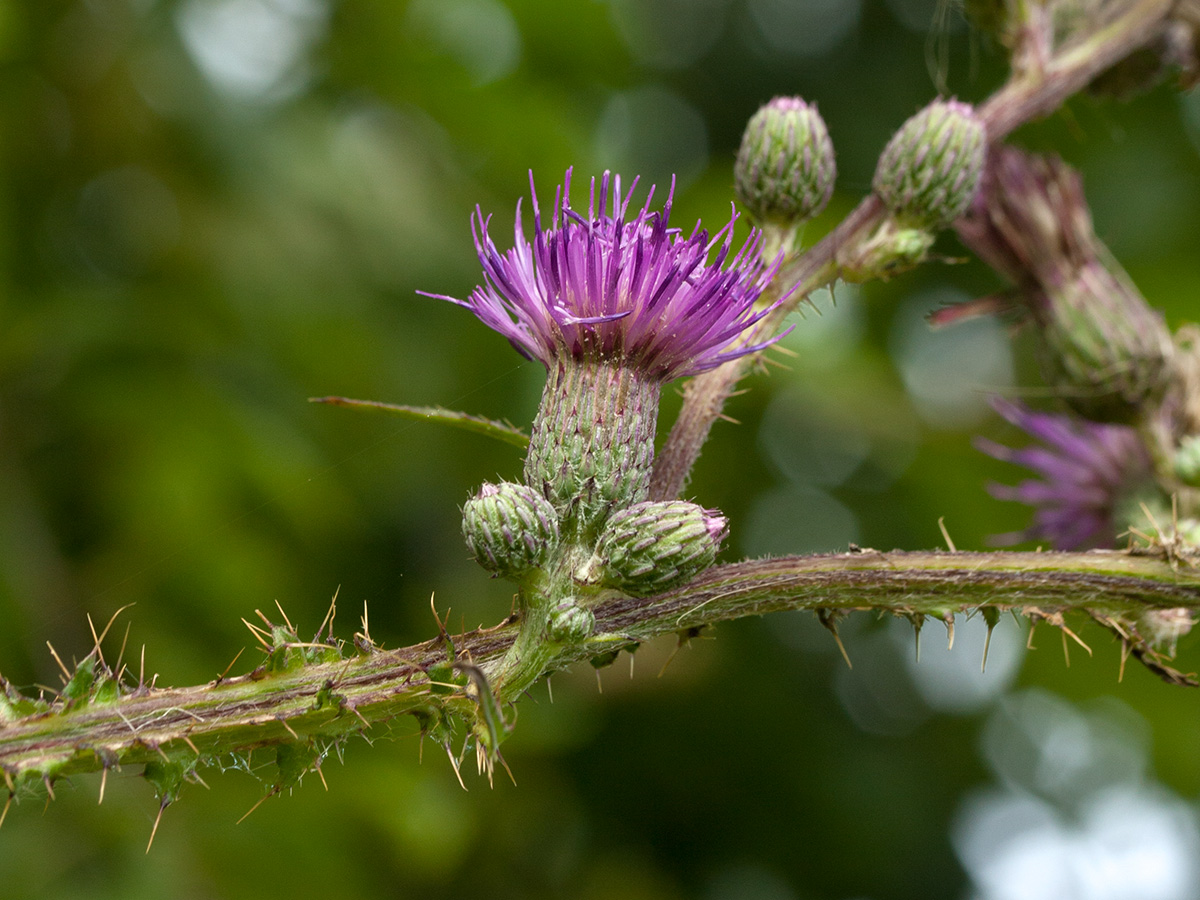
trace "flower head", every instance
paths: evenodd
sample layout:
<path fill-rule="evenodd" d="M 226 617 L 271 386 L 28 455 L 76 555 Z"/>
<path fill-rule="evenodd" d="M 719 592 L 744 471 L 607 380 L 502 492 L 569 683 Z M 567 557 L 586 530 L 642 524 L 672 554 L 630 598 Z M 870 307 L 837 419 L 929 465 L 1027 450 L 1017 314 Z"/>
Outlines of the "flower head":
<path fill-rule="evenodd" d="M 1011 486 L 992 485 L 991 492 L 1000 499 L 1020 501 L 1035 507 L 1034 523 L 1023 532 L 1000 536 L 998 543 L 1015 543 L 1025 540 L 1047 540 L 1057 549 L 1072 550 L 1113 546 L 1118 532 L 1127 525 L 1120 512 L 1151 484 L 1151 459 L 1137 432 L 1128 427 L 1100 424 L 1074 417 L 1035 412 L 1019 404 L 996 399 L 994 406 L 1003 417 L 1041 442 L 1018 450 L 977 438 L 975 446 L 991 456 L 1026 467 L 1042 477 Z"/>
<path fill-rule="evenodd" d="M 434 294 L 471 310 L 482 322 L 508 338 L 520 353 L 551 368 L 562 359 L 617 361 L 661 381 L 702 372 L 734 358 L 754 352 L 773 342 L 737 343 L 740 336 L 770 310 L 755 309 L 755 302 L 776 270 L 760 261 L 761 234 L 755 232 L 731 259 L 733 219 L 712 237 L 698 224 L 689 236 L 668 225 L 674 184 L 661 211 L 652 211 L 653 187 L 642 208 L 630 216 L 630 195 L 622 193 L 620 177 L 606 172 L 598 183 L 593 178 L 586 214 L 570 206 L 570 169 L 556 194 L 554 211 L 548 226 L 543 221 L 530 173 L 534 220 L 533 242 L 527 240 L 518 201 L 513 249 L 501 252 L 488 234 L 490 219 L 477 207 L 472 222 L 474 240 L 485 278 L 466 300 Z"/>

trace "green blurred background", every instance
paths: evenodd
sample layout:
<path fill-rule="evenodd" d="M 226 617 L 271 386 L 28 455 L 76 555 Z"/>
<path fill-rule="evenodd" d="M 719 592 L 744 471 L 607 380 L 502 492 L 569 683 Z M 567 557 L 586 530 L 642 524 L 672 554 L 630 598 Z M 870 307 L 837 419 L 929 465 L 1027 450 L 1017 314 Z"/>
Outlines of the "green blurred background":
<path fill-rule="evenodd" d="M 746 118 L 773 94 L 798 93 L 820 104 L 839 153 L 838 194 L 806 237 L 819 237 L 868 190 L 874 160 L 892 130 L 940 90 L 978 101 L 998 85 L 1004 62 L 952 7 L 923 0 L 2 0 L 0 29 L 0 671 L 19 686 L 60 683 L 44 642 L 78 658 L 90 649 L 85 613 L 102 622 L 128 603 L 129 646 L 166 685 L 209 681 L 246 645 L 238 671 L 257 661 L 240 618 L 281 603 L 302 631 L 316 628 L 336 590 L 343 636 L 368 604 L 373 637 L 393 647 L 431 636 L 430 593 L 455 624 L 490 624 L 508 613 L 510 592 L 471 562 L 459 536 L 459 506 L 483 480 L 518 476 L 519 453 L 479 437 L 306 403 L 327 394 L 459 408 L 528 425 L 543 374 L 459 308 L 415 295 L 415 289 L 465 296 L 479 276 L 467 225 L 474 203 L 496 214 L 499 240 L 533 169 L 545 195 L 571 164 L 579 178 L 608 168 L 662 182 L 678 174 L 678 224 L 728 220 L 733 156 Z M 1067 669 L 1057 634 L 1041 631 L 1026 654 L 1024 632 L 1005 619 L 981 677 L 982 623 L 960 621 L 953 654 L 939 624 L 926 627 L 918 667 L 910 628 L 859 614 L 842 625 L 852 671 L 811 617 L 797 614 L 724 625 L 664 666 L 674 643 L 649 646 L 605 672 L 572 671 L 531 692 L 504 752 L 520 786 L 468 776 L 464 793 L 437 747 L 420 748 L 409 724 L 349 745 L 324 774 L 238 823 L 271 773 L 211 772 L 166 813 L 151 854 L 143 853 L 158 804 L 137 772 L 120 772 L 97 808 L 97 777 L 59 785 L 57 803 L 21 802 L 0 832 L 0 893 L 11 898 L 692 897 L 767 900 L 918 898 L 1176 900 L 1200 897 L 1198 698 L 1131 667 L 1117 684 L 1118 649 L 1106 634 L 1076 622 L 1094 657 L 1075 647 Z M 1037 386 L 1027 343 L 987 320 L 932 334 L 922 318 L 931 307 L 998 289 L 999 281 L 978 263 L 932 265 L 888 283 L 823 295 L 785 343 L 798 354 L 749 380 L 702 457 L 688 494 L 732 517 L 727 557 L 868 547 L 939 547 L 939 517 L 961 549 L 1027 524 L 1027 510 L 990 499 L 984 484 L 1020 475 L 971 449 L 972 434 L 1023 442 L 987 409 L 987 395 Z M 1017 137 L 1030 147 L 1055 148 L 1084 171 L 1099 231 L 1172 325 L 1196 317 L 1200 278 L 1200 100 L 1162 87 L 1126 106 L 1083 99 Z M 948 236 L 939 247 L 948 264 L 966 255 Z M 1183 668 L 1196 668 L 1195 641 L 1183 645 Z"/>

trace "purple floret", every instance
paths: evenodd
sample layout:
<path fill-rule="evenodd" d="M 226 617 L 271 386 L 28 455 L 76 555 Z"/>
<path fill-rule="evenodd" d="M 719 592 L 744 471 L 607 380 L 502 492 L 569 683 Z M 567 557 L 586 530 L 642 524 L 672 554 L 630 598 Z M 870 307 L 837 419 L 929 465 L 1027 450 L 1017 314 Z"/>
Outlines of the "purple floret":
<path fill-rule="evenodd" d="M 1152 462 L 1137 432 L 1127 427 L 1095 423 L 1076 417 L 1034 412 L 1023 405 L 996 399 L 992 404 L 1003 417 L 1041 442 L 1016 450 L 978 437 L 976 447 L 995 458 L 1024 466 L 1040 476 L 1014 486 L 990 485 L 990 492 L 999 499 L 1019 501 L 1035 507 L 1033 525 L 1021 532 L 999 536 L 996 542 L 1006 544 L 1029 540 L 1046 540 L 1056 549 L 1073 550 L 1114 546 L 1119 528 L 1113 517 L 1116 506 L 1150 481 Z"/>
<path fill-rule="evenodd" d="M 526 239 L 518 200 L 513 249 L 501 252 L 487 233 L 490 220 L 477 206 L 471 229 L 485 279 L 465 300 L 430 293 L 471 310 L 485 324 L 507 338 L 522 354 L 551 368 L 565 358 L 623 363 L 661 381 L 696 374 L 767 346 L 779 337 L 747 345 L 737 343 L 739 337 L 771 309 L 754 309 L 754 304 L 778 269 L 760 260 L 761 234 L 754 230 L 739 252 L 730 258 L 735 217 L 711 238 L 698 222 L 690 237 L 668 225 L 674 184 L 661 211 L 650 211 L 654 187 L 639 212 L 626 222 L 630 199 L 621 192 L 621 178 L 605 172 L 598 185 L 593 178 L 587 215 L 570 208 L 571 169 L 556 192 L 554 213 L 548 227 L 544 227 L 531 172 L 534 221 L 533 243 Z"/>

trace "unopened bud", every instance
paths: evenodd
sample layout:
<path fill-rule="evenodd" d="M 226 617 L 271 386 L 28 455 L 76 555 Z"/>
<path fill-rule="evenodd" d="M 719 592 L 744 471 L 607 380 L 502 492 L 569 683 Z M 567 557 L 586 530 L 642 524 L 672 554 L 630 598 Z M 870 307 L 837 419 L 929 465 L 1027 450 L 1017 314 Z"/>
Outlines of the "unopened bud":
<path fill-rule="evenodd" d="M 558 518 L 551 503 L 535 490 L 524 485 L 504 482 L 497 485 L 485 483 L 476 496 L 465 504 L 463 510 L 463 533 L 467 544 L 481 566 L 497 575 L 509 578 L 518 578 L 545 562 L 550 550 L 559 540 Z"/>
<path fill-rule="evenodd" d="M 891 139 L 879 159 L 873 182 L 874 189 L 901 225 L 928 230 L 945 228 L 965 211 L 973 198 L 984 166 L 986 138 L 985 127 L 970 105 L 953 100 L 937 100 L 908 120 Z"/>
<path fill-rule="evenodd" d="M 595 617 L 591 611 L 578 605 L 573 598 L 569 597 L 561 601 L 551 613 L 548 628 L 548 633 L 551 639 L 565 644 L 576 644 L 585 640 L 591 635 L 595 627 Z"/>
<path fill-rule="evenodd" d="M 648 596 L 682 584 L 712 564 L 728 529 L 727 519 L 719 513 L 685 501 L 647 502 L 636 504 L 615 514 L 606 524 L 592 557 L 576 574 L 579 581 L 618 589 L 633 596 Z"/>
<path fill-rule="evenodd" d="M 743 136 L 734 169 L 735 189 L 738 200 L 760 224 L 791 228 L 819 214 L 830 199 L 836 176 L 835 153 L 827 128 L 816 107 L 797 97 L 776 97 L 757 111 L 750 119 Z"/>
<path fill-rule="evenodd" d="M 893 219 L 885 219 L 870 237 L 860 242 L 849 242 L 839 249 L 836 258 L 840 277 L 847 282 L 860 283 L 875 280 L 887 280 L 912 269 L 921 263 L 934 243 L 935 237 L 930 231 L 900 226 Z"/>

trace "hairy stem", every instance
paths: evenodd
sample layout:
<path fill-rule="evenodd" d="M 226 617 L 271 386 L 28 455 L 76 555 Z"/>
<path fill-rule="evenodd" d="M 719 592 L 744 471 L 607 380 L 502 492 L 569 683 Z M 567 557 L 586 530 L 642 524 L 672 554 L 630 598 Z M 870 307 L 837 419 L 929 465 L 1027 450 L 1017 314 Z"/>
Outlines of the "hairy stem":
<path fill-rule="evenodd" d="M 518 636 L 517 624 L 506 623 L 393 651 L 380 650 L 360 634 L 350 648 L 331 641 L 312 643 L 277 639 L 265 664 L 249 674 L 189 688 L 119 687 L 89 654 L 98 675 L 79 688 L 79 668 L 61 695 L 53 700 L 28 700 L 0 680 L 0 767 L 11 792 L 24 783 L 51 783 L 64 775 L 138 764 L 190 774 L 197 765 L 220 764 L 225 756 L 273 746 L 279 754 L 280 788 L 296 747 L 309 752 L 303 766 L 317 768 L 325 750 L 346 736 L 409 714 L 437 742 L 448 747 L 454 724 L 478 736 L 503 726 L 503 709 L 518 699 L 504 682 L 499 664 Z M 781 558 L 716 566 L 685 586 L 644 600 L 613 595 L 595 605 L 596 631 L 579 643 L 558 645 L 543 670 L 547 674 L 583 660 L 601 658 L 663 634 L 691 632 L 722 621 L 792 608 L 831 611 L 866 609 L 913 617 L 942 617 L 979 609 L 1012 610 L 1061 626 L 1063 612 L 1085 612 L 1115 632 L 1132 652 L 1169 680 L 1191 683 L 1168 667 L 1138 632 L 1139 623 L 1156 610 L 1200 611 L 1200 571 L 1150 556 L 1119 552 L 1057 553 L 858 552 L 844 554 Z"/>

